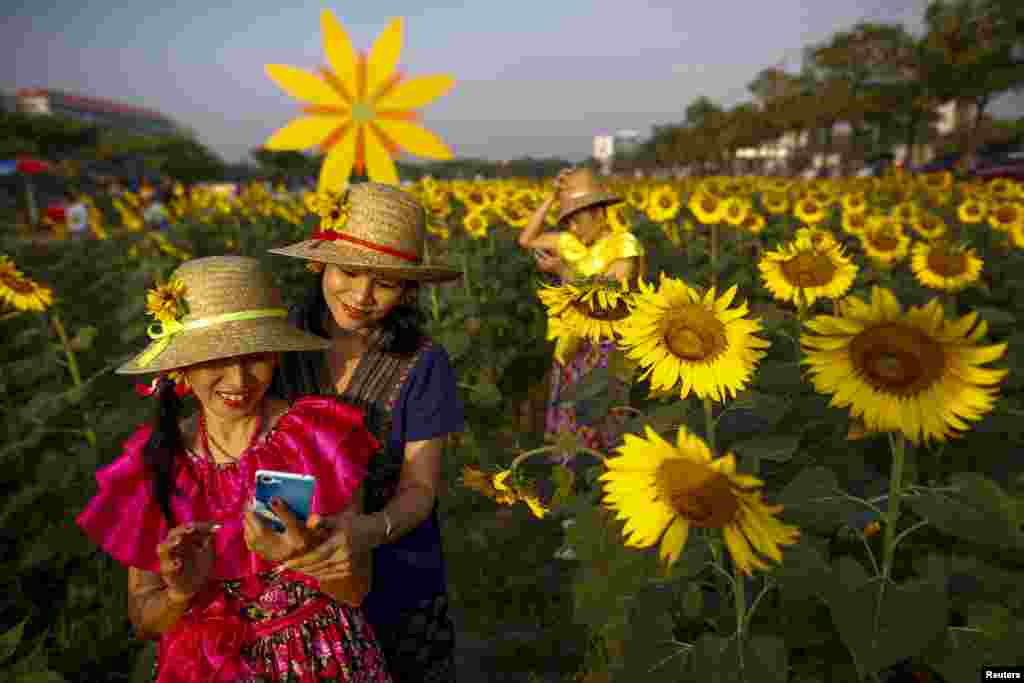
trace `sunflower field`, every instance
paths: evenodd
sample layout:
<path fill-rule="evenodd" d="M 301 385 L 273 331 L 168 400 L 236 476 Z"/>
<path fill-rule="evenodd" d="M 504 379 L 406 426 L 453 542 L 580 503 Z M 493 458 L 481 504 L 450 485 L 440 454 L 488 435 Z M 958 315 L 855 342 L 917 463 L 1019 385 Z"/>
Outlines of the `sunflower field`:
<path fill-rule="evenodd" d="M 429 259 L 463 269 L 463 280 L 421 293 L 430 332 L 453 357 L 467 409 L 467 430 L 447 444 L 442 505 L 446 555 L 460 642 L 476 642 L 480 652 L 465 680 L 794 682 L 974 681 L 983 666 L 1024 666 L 1024 418 L 1024 188 L 1006 179 L 979 184 L 950 175 L 814 180 L 744 177 L 612 181 L 610 189 L 627 200 L 607 210 L 612 230 L 632 230 L 646 248 L 646 275 L 633 290 L 599 280 L 555 284 L 543 280 L 515 238 L 551 188 L 526 181 L 423 181 L 408 187 L 428 209 Z M 89 241 L 31 240 L 8 228 L 0 239 L 0 357 L 3 622 L 0 626 L 0 674 L 13 681 L 146 680 L 148 650 L 129 636 L 124 570 L 87 543 L 73 521 L 94 490 L 94 471 L 118 456 L 120 442 L 152 409 L 113 371 L 146 334 L 145 291 L 184 259 L 231 252 L 259 257 L 293 301 L 315 275 L 296 262 L 266 254 L 266 250 L 345 223 L 345 211 L 331 195 L 285 195 L 252 185 L 233 196 L 178 188 L 168 232 L 145 231 L 137 196 L 95 197 Z M 551 360 L 586 340 L 616 339 L 617 354 L 556 399 L 574 405 L 581 431 L 611 412 L 626 432 L 621 446 L 606 454 L 584 447 L 577 432 L 543 435 Z"/>

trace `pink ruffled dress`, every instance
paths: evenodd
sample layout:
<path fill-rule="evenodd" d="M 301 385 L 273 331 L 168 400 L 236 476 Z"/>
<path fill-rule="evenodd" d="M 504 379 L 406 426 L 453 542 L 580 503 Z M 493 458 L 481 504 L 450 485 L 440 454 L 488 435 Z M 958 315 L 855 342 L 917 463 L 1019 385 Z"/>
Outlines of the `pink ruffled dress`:
<path fill-rule="evenodd" d="M 269 573 L 275 566 L 249 551 L 244 541 L 243 515 L 254 492 L 256 470 L 265 469 L 287 471 L 317 477 L 311 511 L 321 515 L 338 513 L 348 505 L 365 476 L 369 459 L 380 445 L 364 427 L 362 411 L 327 397 L 307 397 L 297 401 L 266 436 L 244 452 L 237 463 L 221 466 L 189 450 L 178 455 L 175 470 L 177 494 L 171 500 L 176 524 L 208 520 L 224 525 L 215 535 L 216 562 L 208 589 L 195 598 L 188 612 L 160 639 L 154 676 L 156 683 L 225 683 L 345 681 L 356 683 L 391 683 L 378 642 L 362 611 L 336 602 L 319 591 L 318 581 L 297 572 Z M 170 530 L 152 493 L 151 479 L 143 459 L 143 449 L 153 429 L 145 425 L 127 439 L 122 457 L 97 472 L 99 491 L 76 520 L 92 541 L 124 565 L 158 573 L 157 545 Z"/>

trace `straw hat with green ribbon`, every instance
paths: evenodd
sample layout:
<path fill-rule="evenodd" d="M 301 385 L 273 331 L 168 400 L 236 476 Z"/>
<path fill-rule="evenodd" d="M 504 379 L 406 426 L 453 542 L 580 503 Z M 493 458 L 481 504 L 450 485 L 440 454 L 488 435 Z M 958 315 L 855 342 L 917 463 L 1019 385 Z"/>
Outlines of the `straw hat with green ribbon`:
<path fill-rule="evenodd" d="M 347 217 L 342 224 L 328 229 L 318 228 L 310 239 L 270 251 L 277 254 L 364 271 L 369 271 L 404 280 L 411 280 L 423 283 L 435 283 L 453 280 L 461 277 L 461 271 L 438 264 L 430 264 L 425 262 L 425 211 L 413 196 L 393 186 L 374 182 L 354 184 L 347 192 L 345 199 Z"/>
<path fill-rule="evenodd" d="M 301 331 L 287 322 L 287 311 L 271 279 L 255 259 L 235 256 L 218 256 L 197 259 L 183 263 L 174 273 L 168 283 L 150 292 L 148 309 L 156 319 L 147 329 L 151 342 L 147 348 L 115 371 L 121 374 L 137 374 L 169 371 L 208 361 L 255 353 L 324 350 L 330 343 L 323 338 Z"/>

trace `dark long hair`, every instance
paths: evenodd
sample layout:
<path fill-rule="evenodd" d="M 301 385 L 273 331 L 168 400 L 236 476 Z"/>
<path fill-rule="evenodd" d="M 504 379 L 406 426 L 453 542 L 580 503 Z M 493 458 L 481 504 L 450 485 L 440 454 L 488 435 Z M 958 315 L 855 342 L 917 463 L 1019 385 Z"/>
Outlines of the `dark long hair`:
<path fill-rule="evenodd" d="M 270 390 L 274 395 L 289 401 L 293 401 L 303 396 L 322 393 L 321 380 L 326 361 L 323 351 L 283 353 L 274 374 Z M 392 310 L 381 322 L 375 345 L 384 352 L 405 355 L 415 353 L 425 333 L 426 316 L 416 304 L 403 301 Z M 300 329 L 325 338 L 330 338 L 323 324 L 329 311 L 323 292 L 322 274 L 313 279 L 302 300 L 290 310 L 289 321 Z M 412 298 L 419 291 L 419 283 L 412 281 L 404 281 L 405 296 Z"/>
<path fill-rule="evenodd" d="M 152 475 L 152 482 L 154 495 L 168 523 L 168 528 L 175 526 L 174 517 L 171 508 L 171 498 L 176 493 L 174 481 L 174 463 L 176 455 L 185 446 L 179 423 L 183 403 L 176 392 L 174 382 L 166 378 L 160 378 L 157 390 L 157 402 L 152 432 L 143 449 L 143 458 Z"/>

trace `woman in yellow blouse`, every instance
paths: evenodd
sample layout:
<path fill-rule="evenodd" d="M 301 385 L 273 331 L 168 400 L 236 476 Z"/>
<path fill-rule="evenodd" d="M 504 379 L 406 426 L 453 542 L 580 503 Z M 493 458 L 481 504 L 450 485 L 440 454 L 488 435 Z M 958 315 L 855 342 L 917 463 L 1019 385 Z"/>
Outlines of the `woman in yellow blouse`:
<path fill-rule="evenodd" d="M 520 246 L 533 251 L 541 270 L 558 275 L 564 281 L 601 276 L 628 284 L 643 276 L 645 261 L 644 249 L 638 239 L 629 231 L 613 231 L 606 217 L 604 207 L 623 201 L 601 187 L 590 171 L 566 169 L 559 173 L 555 181 L 555 191 L 537 210 L 518 238 Z M 578 425 L 575 407 L 559 404 L 560 395 L 595 367 L 606 367 L 615 345 L 614 340 L 605 340 L 596 344 L 584 340 L 564 364 L 554 361 L 545 427 L 546 437 L 552 437 L 562 430 L 578 433 L 584 446 L 604 451 L 614 447 L 621 436 L 622 421 L 610 414 L 589 420 L 587 425 Z M 559 225 L 569 228 L 553 232 L 542 232 L 545 217 L 557 197 L 560 204 Z M 628 386 L 619 384 L 611 388 L 614 394 L 612 405 L 622 405 L 628 400 Z"/>

